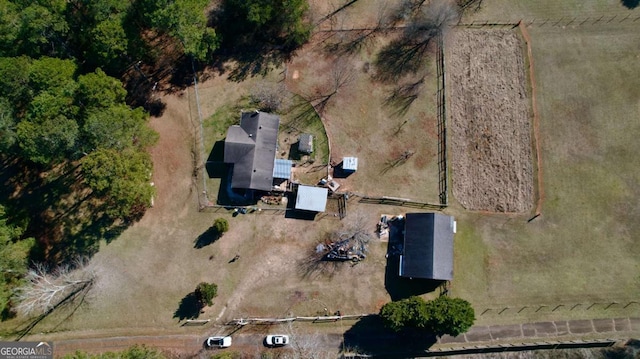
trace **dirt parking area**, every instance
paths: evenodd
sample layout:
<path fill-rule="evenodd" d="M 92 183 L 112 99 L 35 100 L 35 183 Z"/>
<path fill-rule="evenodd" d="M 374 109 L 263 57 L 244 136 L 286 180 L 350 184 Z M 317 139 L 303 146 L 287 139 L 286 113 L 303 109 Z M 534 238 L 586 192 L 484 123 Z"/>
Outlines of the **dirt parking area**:
<path fill-rule="evenodd" d="M 534 200 L 533 160 L 530 107 L 525 73 L 522 42 L 516 30 L 494 30 L 460 29 L 451 33 L 446 40 L 446 62 L 449 121 L 449 148 L 451 152 L 453 187 L 454 196 L 466 209 L 499 212 L 526 212 L 532 208 Z"/>

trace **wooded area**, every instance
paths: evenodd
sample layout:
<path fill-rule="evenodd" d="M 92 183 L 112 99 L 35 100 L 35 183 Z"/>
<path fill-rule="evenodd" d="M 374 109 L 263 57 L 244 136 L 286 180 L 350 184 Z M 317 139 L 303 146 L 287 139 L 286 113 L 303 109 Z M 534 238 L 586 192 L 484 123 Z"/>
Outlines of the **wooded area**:
<path fill-rule="evenodd" d="M 208 67 L 238 69 L 237 78 L 264 72 L 270 66 L 284 59 L 309 38 L 311 27 L 305 19 L 308 4 L 303 0 L 283 2 L 268 0 L 225 0 L 215 7 L 207 0 L 0 0 L 0 175 L 4 189 L 0 194 L 0 308 L 3 320 L 14 315 L 16 288 L 22 285 L 31 263 L 46 263 L 50 271 L 95 253 L 102 239 L 110 241 L 133 222 L 139 220 L 153 201 L 152 164 L 147 149 L 156 142 L 158 135 L 146 124 L 150 113 L 157 114 L 162 111 L 162 104 L 151 100 L 153 91 L 171 91 L 190 82 L 194 69 Z"/>

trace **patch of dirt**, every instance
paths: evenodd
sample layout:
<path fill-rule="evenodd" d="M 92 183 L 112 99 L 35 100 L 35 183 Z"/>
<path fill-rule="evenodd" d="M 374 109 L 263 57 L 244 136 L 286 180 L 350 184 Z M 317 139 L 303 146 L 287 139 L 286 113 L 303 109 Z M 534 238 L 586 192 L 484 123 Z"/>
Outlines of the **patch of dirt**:
<path fill-rule="evenodd" d="M 185 110 L 187 101 L 180 93 L 164 96 L 161 100 L 167 105 L 163 117 L 153 117 L 150 121 L 151 126 L 159 133 L 159 142 L 150 150 L 154 165 L 153 181 L 156 188 L 156 196 L 154 206 L 144 218 L 143 221 L 165 221 L 175 218 L 177 213 L 185 214 L 189 206 L 195 206 L 196 201 L 193 197 L 193 174 L 194 160 L 192 152 L 193 140 L 193 130 L 189 123 L 188 114 Z"/>
<path fill-rule="evenodd" d="M 500 212 L 525 212 L 531 209 L 534 202 L 534 193 L 530 105 L 527 91 L 522 44 L 518 34 L 512 30 L 481 30 L 463 29 L 452 33 L 446 43 L 447 53 L 446 60 L 447 82 L 449 98 L 449 148 L 451 152 L 453 180 L 453 192 L 459 202 L 467 209 Z"/>

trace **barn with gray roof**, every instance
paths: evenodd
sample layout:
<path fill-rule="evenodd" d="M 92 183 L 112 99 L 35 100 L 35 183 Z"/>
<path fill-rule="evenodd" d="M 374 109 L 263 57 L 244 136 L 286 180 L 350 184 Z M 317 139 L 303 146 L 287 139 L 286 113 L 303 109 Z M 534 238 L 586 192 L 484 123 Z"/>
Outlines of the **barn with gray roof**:
<path fill-rule="evenodd" d="M 405 219 L 405 232 L 399 271 L 400 277 L 418 278 L 447 281 L 453 279 L 453 242 L 456 224 L 453 217 L 438 213 L 407 213 Z"/>

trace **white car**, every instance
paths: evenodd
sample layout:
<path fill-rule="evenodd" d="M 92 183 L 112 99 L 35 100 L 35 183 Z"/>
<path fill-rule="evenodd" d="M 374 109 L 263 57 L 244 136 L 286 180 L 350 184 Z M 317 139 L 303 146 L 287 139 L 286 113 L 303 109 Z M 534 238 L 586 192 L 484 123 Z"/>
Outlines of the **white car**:
<path fill-rule="evenodd" d="M 289 336 L 287 335 L 268 335 L 265 340 L 266 345 L 269 346 L 273 347 L 284 346 L 289 344 Z"/>
<path fill-rule="evenodd" d="M 211 336 L 213 337 L 209 337 L 206 341 L 206 346 L 209 348 L 227 348 L 231 346 L 232 342 L 232 338 L 228 336 L 224 337 L 220 336 Z"/>

